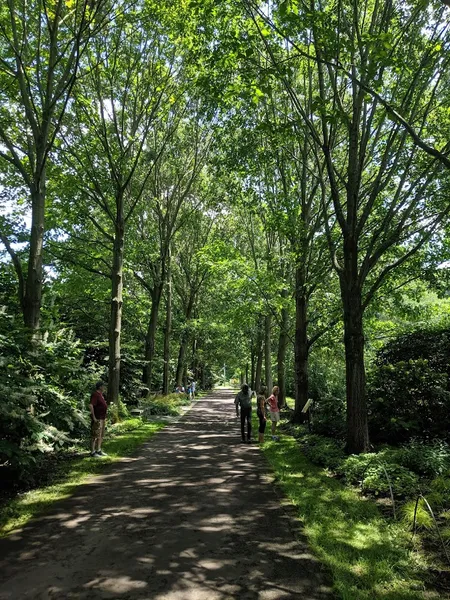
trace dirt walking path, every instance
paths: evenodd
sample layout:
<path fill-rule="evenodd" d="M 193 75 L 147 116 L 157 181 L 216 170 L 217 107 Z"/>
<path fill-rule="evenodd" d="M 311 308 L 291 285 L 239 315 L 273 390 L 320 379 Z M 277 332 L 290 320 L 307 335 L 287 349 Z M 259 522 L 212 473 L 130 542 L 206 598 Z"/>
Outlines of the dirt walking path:
<path fill-rule="evenodd" d="M 198 403 L 180 421 L 169 426 L 143 446 L 139 455 L 108 467 L 105 473 L 80 486 L 72 497 L 57 504 L 52 511 L 0 541 L 0 600 L 85 600 L 89 599 L 154 600 L 277 600 L 295 598 L 306 600 L 329 600 L 333 598 L 320 565 L 295 537 L 296 523 L 286 510 L 282 509 L 274 487 L 267 479 L 267 465 L 257 446 L 240 444 L 231 391 L 220 390 Z"/>

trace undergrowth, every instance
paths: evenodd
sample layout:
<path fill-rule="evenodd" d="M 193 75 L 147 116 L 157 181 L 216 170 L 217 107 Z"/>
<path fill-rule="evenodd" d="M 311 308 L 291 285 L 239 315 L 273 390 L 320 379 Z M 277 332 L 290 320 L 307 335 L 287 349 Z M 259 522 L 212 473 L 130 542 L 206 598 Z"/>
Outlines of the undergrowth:
<path fill-rule="evenodd" d="M 345 486 L 322 468 L 312 464 L 299 449 L 298 443 L 292 436 L 282 435 L 279 442 L 268 442 L 264 447 L 264 451 L 285 494 L 295 506 L 311 545 L 316 554 L 332 572 L 335 588 L 342 600 L 430 600 L 444 597 L 432 592 L 424 592 L 424 581 L 426 577 L 426 565 L 422 554 L 412 544 L 411 536 L 401 523 L 391 522 L 384 519 L 374 502 L 361 497 L 356 490 Z"/>

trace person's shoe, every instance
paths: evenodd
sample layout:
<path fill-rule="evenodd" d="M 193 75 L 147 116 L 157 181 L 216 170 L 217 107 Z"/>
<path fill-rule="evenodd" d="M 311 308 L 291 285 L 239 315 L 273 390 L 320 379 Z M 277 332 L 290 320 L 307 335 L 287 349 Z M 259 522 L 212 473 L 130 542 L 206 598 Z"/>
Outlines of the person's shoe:
<path fill-rule="evenodd" d="M 247 440 L 243 439 L 242 438 L 241 443 L 246 443 L 246 441 Z"/>
<path fill-rule="evenodd" d="M 104 452 L 101 450 L 97 451 L 97 456 L 103 457 L 107 457 L 108 455 Z"/>
<path fill-rule="evenodd" d="M 89 455 L 91 457 L 98 457 L 98 455 L 96 451 L 92 452 L 90 452 Z"/>
<path fill-rule="evenodd" d="M 247 438 L 247 443 L 252 444 L 253 442 L 253 441 L 250 437 L 248 440 Z"/>

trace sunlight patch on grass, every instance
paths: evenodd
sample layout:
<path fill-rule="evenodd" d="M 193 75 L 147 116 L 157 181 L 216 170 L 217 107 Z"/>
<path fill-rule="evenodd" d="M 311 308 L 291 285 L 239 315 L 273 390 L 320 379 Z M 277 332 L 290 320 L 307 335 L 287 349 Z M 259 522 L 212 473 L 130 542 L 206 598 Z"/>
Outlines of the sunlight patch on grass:
<path fill-rule="evenodd" d="M 345 487 L 338 481 L 326 475 L 326 471 L 312 464 L 302 453 L 294 438 L 282 435 L 279 442 L 266 442 L 264 452 L 275 473 L 276 479 L 289 499 L 296 507 L 305 532 L 315 553 L 332 572 L 335 588 L 342 600 L 437 600 L 439 596 L 430 592 L 425 593 L 423 582 L 426 575 L 426 567 L 420 554 L 411 544 L 411 537 L 400 523 L 391 523 L 385 520 L 374 503 L 359 496 L 356 491 Z"/>
<path fill-rule="evenodd" d="M 108 465 L 118 461 L 123 457 L 132 454 L 137 448 L 151 437 L 165 425 L 160 423 L 142 423 L 131 431 L 125 427 L 123 432 L 104 442 L 103 447 L 108 456 L 101 459 L 86 457 L 73 459 L 64 464 L 60 472 L 55 475 L 56 483 L 30 491 L 8 502 L 0 508 L 0 537 L 5 536 L 13 530 L 23 526 L 32 518 L 42 512 L 53 503 L 71 496 L 77 487 L 85 481 L 89 476 L 98 474 Z"/>

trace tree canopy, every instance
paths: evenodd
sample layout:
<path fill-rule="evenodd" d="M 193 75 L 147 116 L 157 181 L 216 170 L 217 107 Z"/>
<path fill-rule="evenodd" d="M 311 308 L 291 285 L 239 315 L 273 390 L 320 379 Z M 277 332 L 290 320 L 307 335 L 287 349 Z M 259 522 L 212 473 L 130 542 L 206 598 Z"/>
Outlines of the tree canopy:
<path fill-rule="evenodd" d="M 95 375 L 107 379 L 109 400 L 131 402 L 148 392 L 167 392 L 193 378 L 204 388 L 231 377 L 256 387 L 280 385 L 282 400 L 294 395 L 293 420 L 302 421 L 302 408 L 312 395 L 319 404 L 333 387 L 336 403 L 327 409 L 345 416 L 346 452 L 359 453 L 370 449 L 369 415 L 380 402 L 367 392 L 366 372 L 376 368 L 376 353 L 384 342 L 422 327 L 433 296 L 436 323 L 447 319 L 450 158 L 449 68 L 450 8 L 438 0 L 402 0 L 351 2 L 344 0 L 291 0 L 173 1 L 7 0 L 0 9 L 0 191 L 4 206 L 0 215 L 1 353 L 0 407 L 9 417 L 8 433 L 0 438 L 0 455 L 25 452 L 40 435 L 49 444 L 62 443 L 81 413 L 88 383 Z M 71 417 L 65 424 L 57 418 L 59 402 L 71 405 Z M 13 403 L 21 405 L 20 415 L 11 417 Z"/>

